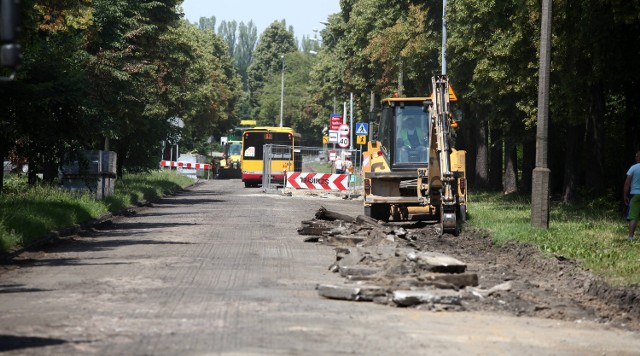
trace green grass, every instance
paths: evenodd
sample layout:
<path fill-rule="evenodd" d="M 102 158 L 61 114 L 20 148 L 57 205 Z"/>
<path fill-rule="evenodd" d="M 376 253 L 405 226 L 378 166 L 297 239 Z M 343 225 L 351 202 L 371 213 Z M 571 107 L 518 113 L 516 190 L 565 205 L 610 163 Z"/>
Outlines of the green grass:
<path fill-rule="evenodd" d="M 4 252 L 20 246 L 26 246 L 43 237 L 51 231 L 71 226 L 100 216 L 110 211 L 116 211 L 134 205 L 137 201 L 152 199 L 176 191 L 193 183 L 190 178 L 178 175 L 170 171 L 129 174 L 116 181 L 116 194 L 102 201 L 95 199 L 88 194 L 74 193 L 65 191 L 57 187 L 41 186 L 28 186 L 25 179 L 10 176 L 6 177 L 3 191 L 0 195 L 0 251 Z"/>
<path fill-rule="evenodd" d="M 548 230 L 531 227 L 531 208 L 530 197 L 516 196 L 506 196 L 499 194 L 477 194 L 469 204 L 468 225 L 488 231 L 498 244 L 513 240 L 530 243 L 545 252 L 578 260 L 582 266 L 605 278 L 614 285 L 628 285 L 640 283 L 640 241 L 627 242 L 628 229 L 626 221 L 611 201 L 600 199 L 580 206 L 552 203 L 550 213 L 550 222 Z"/>

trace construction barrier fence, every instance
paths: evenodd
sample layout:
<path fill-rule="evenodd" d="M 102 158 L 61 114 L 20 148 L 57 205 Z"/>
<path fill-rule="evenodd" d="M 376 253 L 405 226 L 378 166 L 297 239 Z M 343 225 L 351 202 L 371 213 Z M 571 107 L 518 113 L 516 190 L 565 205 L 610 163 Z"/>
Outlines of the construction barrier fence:
<path fill-rule="evenodd" d="M 333 191 L 342 191 L 346 193 L 356 193 L 362 190 L 362 155 L 360 149 L 346 149 L 326 147 L 295 147 L 280 145 L 264 144 L 263 175 L 262 190 L 267 193 L 277 193 L 281 188 Z M 336 160 L 342 161 L 344 172 L 336 172 Z M 283 157 L 289 158 L 289 162 L 280 165 L 272 163 L 283 159 Z"/>

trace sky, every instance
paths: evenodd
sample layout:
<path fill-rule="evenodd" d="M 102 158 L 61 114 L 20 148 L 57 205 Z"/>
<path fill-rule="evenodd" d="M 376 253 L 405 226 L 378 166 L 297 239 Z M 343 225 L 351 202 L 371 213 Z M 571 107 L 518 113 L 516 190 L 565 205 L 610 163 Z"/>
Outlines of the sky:
<path fill-rule="evenodd" d="M 274 21 L 286 20 L 287 27 L 293 26 L 295 35 L 300 41 L 303 36 L 314 38 L 314 29 L 321 30 L 324 26 L 320 22 L 326 22 L 329 15 L 340 11 L 339 0 L 233 0 L 229 1 L 213 0 L 184 0 L 182 7 L 186 19 L 192 23 L 197 23 L 201 17 L 216 16 L 216 27 L 218 27 L 222 20 L 248 23 L 252 19 L 258 31 L 258 36 Z"/>

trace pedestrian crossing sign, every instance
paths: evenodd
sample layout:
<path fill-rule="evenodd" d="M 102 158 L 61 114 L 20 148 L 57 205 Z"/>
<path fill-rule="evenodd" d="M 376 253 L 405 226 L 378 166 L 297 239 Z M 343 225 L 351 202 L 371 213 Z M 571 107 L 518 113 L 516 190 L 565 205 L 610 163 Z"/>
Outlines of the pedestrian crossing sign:
<path fill-rule="evenodd" d="M 363 136 L 359 135 L 355 138 L 357 138 L 356 143 L 357 141 L 357 144 L 363 145 L 367 143 L 367 136 Z"/>
<path fill-rule="evenodd" d="M 356 123 L 356 135 L 359 136 L 367 136 L 368 134 L 368 123 L 365 123 L 360 122 Z"/>

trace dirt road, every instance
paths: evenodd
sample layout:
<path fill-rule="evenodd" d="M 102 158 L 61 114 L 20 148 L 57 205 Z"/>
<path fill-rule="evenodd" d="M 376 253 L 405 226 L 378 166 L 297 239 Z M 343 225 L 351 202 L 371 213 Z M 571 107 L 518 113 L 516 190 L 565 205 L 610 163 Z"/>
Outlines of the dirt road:
<path fill-rule="evenodd" d="M 338 301 L 319 297 L 314 287 L 319 283 L 339 283 L 343 279 L 326 268 L 336 259 L 332 248 L 318 244 L 303 243 L 296 230 L 302 220 L 308 219 L 321 206 L 343 214 L 358 215 L 361 211 L 361 202 L 336 199 L 290 197 L 263 194 L 260 189 L 245 189 L 239 180 L 216 180 L 197 185 L 178 195 L 167 198 L 128 217 L 118 217 L 98 231 L 85 233 L 46 251 L 27 254 L 0 272 L 0 351 L 21 355 L 102 354 L 125 355 L 226 354 L 230 355 L 287 354 L 312 355 L 341 354 L 385 355 L 392 354 L 445 354 L 449 355 L 514 354 L 637 355 L 640 349 L 640 334 L 588 322 L 571 322 L 477 312 L 433 312 L 411 308 L 396 308 L 384 305 Z"/>

